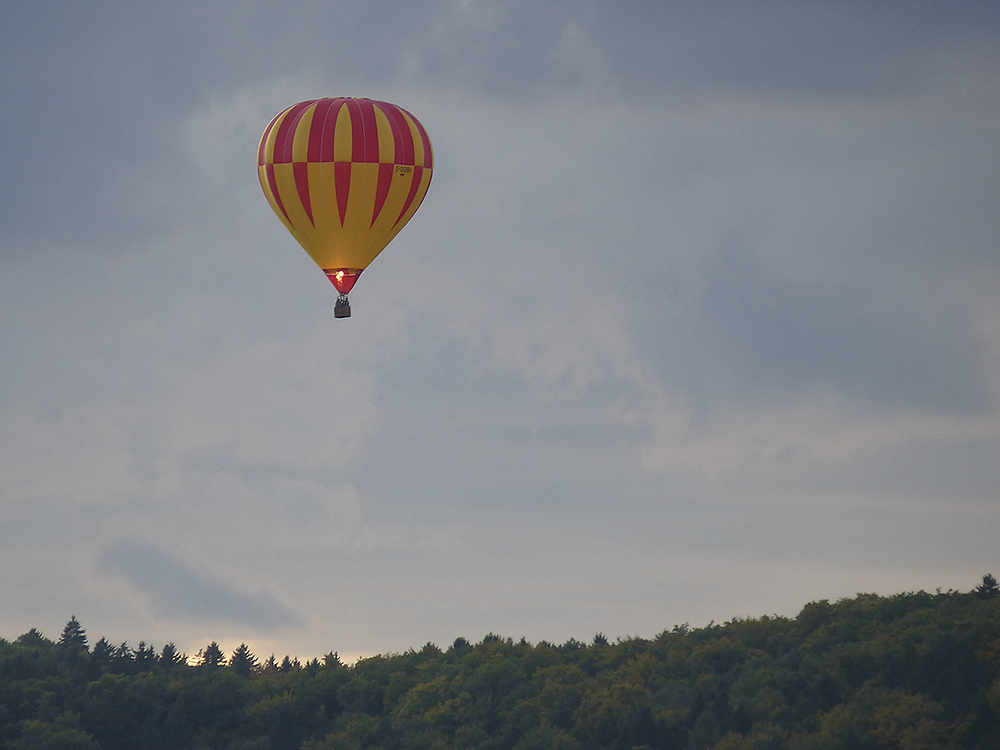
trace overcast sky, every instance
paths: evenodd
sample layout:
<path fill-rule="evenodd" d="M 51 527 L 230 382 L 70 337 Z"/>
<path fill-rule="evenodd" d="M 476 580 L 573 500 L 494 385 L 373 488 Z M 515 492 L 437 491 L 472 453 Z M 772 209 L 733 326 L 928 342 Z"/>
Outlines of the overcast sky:
<path fill-rule="evenodd" d="M 0 5 L 0 124 L 6 145 L 0 177 L 0 637 L 12 639 L 34 626 L 53 639 L 75 614 L 93 641 L 175 643 L 191 655 L 214 639 L 229 651 L 244 640 L 258 656 L 388 653 L 492 633 L 535 641 L 654 635 L 677 624 L 796 612 L 808 601 L 905 590 L 970 589 L 1000 564 L 1000 3 L 986 2 L 733 2 L 413 0 L 199 0 L 91 2 L 33 0 Z M 398 103 L 422 120 L 435 146 L 435 177 L 420 211 L 356 285 L 350 320 L 332 319 L 335 290 L 271 212 L 256 181 L 257 140 L 271 118 L 291 103 L 323 96 L 362 96 Z"/>

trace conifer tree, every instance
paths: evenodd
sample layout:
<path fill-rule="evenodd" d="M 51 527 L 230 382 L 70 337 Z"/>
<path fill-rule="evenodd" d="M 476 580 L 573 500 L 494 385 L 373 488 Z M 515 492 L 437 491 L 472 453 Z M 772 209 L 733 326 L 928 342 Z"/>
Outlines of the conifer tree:
<path fill-rule="evenodd" d="M 61 646 L 66 647 L 75 651 L 86 651 L 88 645 L 85 631 L 74 615 L 73 615 L 64 628 L 58 643 Z"/>
<path fill-rule="evenodd" d="M 261 673 L 264 674 L 271 675 L 279 673 L 279 667 L 273 653 L 264 663 L 261 668 Z"/>
<path fill-rule="evenodd" d="M 198 666 L 210 670 L 218 669 L 223 665 L 225 658 L 218 643 L 213 641 L 203 650 L 199 652 L 198 657 L 199 659 Z"/>
<path fill-rule="evenodd" d="M 164 646 L 159 657 L 159 662 L 166 670 L 187 662 L 186 656 L 178 652 L 174 643 L 170 642 Z"/>
<path fill-rule="evenodd" d="M 982 584 L 975 589 L 975 593 L 981 598 L 990 598 L 1000 593 L 1000 584 L 992 574 L 983 575 Z"/>
<path fill-rule="evenodd" d="M 241 643 L 239 647 L 234 651 L 228 665 L 236 674 L 248 678 L 257 665 L 257 660 L 254 654 L 252 654 L 245 643 Z"/>
<path fill-rule="evenodd" d="M 147 646 L 144 641 L 140 641 L 134 655 L 134 659 L 136 666 L 139 671 L 145 671 L 152 667 L 156 660 L 156 655 L 155 650 L 152 645 Z"/>
<path fill-rule="evenodd" d="M 95 645 L 93 652 L 94 659 L 100 663 L 105 664 L 110 664 L 115 654 L 116 649 L 103 636 Z"/>

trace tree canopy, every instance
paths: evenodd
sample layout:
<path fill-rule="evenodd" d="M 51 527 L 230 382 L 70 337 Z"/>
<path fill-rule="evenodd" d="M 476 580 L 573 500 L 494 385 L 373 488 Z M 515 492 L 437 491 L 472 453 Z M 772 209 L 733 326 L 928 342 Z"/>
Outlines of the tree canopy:
<path fill-rule="evenodd" d="M 681 624 L 652 637 L 611 640 L 599 632 L 590 642 L 530 643 L 490 633 L 476 644 L 459 636 L 445 651 L 431 643 L 401 654 L 376 655 L 346 666 L 334 652 L 303 663 L 292 657 L 259 659 L 242 643 L 228 659 L 214 640 L 190 660 L 169 643 L 158 653 L 150 644 L 113 646 L 103 637 L 89 650 L 84 630 L 74 615 L 56 643 L 33 629 L 12 641 L 0 640 L 0 746 L 17 750 L 56 748 L 96 750 L 167 749 L 345 750 L 410 748 L 700 750 L 871 748 L 995 748 L 1000 734 L 1000 587 L 989 575 L 972 592 L 910 592 L 887 597 L 865 594 L 836 602 L 812 601 L 795 618 L 764 616 L 693 628 Z"/>

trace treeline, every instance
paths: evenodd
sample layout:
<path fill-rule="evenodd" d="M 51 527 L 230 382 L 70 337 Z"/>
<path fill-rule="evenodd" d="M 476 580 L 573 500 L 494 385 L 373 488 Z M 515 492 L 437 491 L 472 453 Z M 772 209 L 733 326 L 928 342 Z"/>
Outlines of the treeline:
<path fill-rule="evenodd" d="M 651 639 L 633 638 L 611 642 L 599 633 L 591 643 L 535 644 L 489 635 L 475 645 L 460 637 L 444 651 L 432 644 L 401 654 L 374 656 L 346 666 L 334 653 L 302 663 L 287 658 L 260 661 L 244 644 L 227 658 L 214 642 L 189 660 L 170 644 L 157 651 L 147 644 L 113 646 L 102 638 L 91 648 L 82 625 L 73 617 L 56 643 L 32 630 L 11 642 L 0 639 L 0 746 L 14 750 L 157 750 L 161 749 L 290 750 L 418 749 L 422 748 L 696 750 L 880 748 L 1000 748 L 1000 587 L 990 574 L 971 592 L 906 593 L 888 597 L 863 595 L 835 602 L 808 603 L 796 618 L 741 619 L 697 629 L 679 625 Z"/>

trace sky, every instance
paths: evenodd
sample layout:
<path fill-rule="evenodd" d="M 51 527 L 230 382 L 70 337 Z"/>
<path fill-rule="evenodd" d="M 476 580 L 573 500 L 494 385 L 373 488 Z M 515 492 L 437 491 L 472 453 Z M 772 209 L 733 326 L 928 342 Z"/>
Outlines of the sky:
<path fill-rule="evenodd" d="M 1000 565 L 1000 4 L 973 2 L 486 0 L 35 1 L 0 5 L 0 123 L 6 144 L 0 183 L 0 637 L 10 640 L 34 627 L 53 639 L 75 615 L 93 642 L 175 644 L 191 656 L 209 643 L 307 659 L 335 651 L 346 659 L 498 634 L 531 642 L 651 637 L 676 625 L 796 613 L 809 601 L 920 590 L 969 590 Z M 335 290 L 271 212 L 256 178 L 256 145 L 270 118 L 295 102 L 322 96 L 360 96 L 397 103 L 421 119 L 436 149 L 433 181 L 421 209 L 354 287 L 351 319 L 333 320 Z"/>

